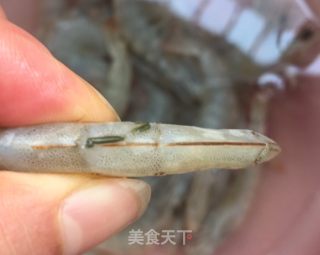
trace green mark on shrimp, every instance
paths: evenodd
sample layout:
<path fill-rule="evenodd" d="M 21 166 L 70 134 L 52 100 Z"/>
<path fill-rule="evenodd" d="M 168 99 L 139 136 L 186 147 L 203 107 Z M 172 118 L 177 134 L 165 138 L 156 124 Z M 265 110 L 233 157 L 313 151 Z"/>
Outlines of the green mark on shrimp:
<path fill-rule="evenodd" d="M 140 132 L 144 132 L 150 129 L 151 127 L 150 123 L 143 123 L 137 127 L 134 128 L 134 130 L 133 128 L 131 132 L 134 133 Z"/>
<path fill-rule="evenodd" d="M 86 143 L 86 147 L 88 148 L 92 148 L 94 145 L 99 144 L 105 144 L 117 142 L 122 141 L 126 138 L 125 137 L 119 136 L 103 136 L 101 137 L 92 137 L 87 139 Z"/>

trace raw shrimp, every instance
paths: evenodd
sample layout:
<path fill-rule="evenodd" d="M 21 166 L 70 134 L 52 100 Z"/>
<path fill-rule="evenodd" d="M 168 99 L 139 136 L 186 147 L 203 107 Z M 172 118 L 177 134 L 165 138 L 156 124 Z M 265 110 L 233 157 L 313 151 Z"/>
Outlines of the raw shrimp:
<path fill-rule="evenodd" d="M 46 26 L 51 28 L 41 32 L 41 36 L 48 47 L 54 55 L 74 71 L 80 74 L 86 80 L 95 85 L 96 89 L 103 93 L 116 110 L 121 117 L 126 110 L 130 93 L 129 93 L 131 78 L 131 64 L 126 50 L 126 46 L 119 36 L 116 30 L 112 28 L 112 24 L 101 24 L 90 16 L 84 16 L 81 12 L 71 11 L 56 22 Z"/>
<path fill-rule="evenodd" d="M 249 130 L 212 130 L 185 126 L 148 123 L 118 122 L 112 123 L 83 124 L 79 123 L 50 124 L 21 128 L 5 129 L 0 132 L 0 163 L 3 169 L 21 171 L 43 172 L 84 173 L 93 173 L 111 176 L 152 176 L 185 173 L 193 171 L 215 168 L 239 169 L 264 162 L 272 158 L 280 152 L 279 146 L 269 138 Z"/>

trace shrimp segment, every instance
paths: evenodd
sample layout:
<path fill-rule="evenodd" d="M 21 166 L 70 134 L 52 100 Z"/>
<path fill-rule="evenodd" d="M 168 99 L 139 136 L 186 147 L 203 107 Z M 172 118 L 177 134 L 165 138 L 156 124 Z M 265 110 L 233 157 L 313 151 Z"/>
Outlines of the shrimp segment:
<path fill-rule="evenodd" d="M 186 126 L 151 123 L 116 122 L 114 123 L 70 123 L 50 124 L 20 128 L 4 129 L 0 131 L 0 164 L 3 169 L 18 171 L 79 173 L 92 173 L 110 176 L 126 176 L 130 177 L 163 175 L 170 174 L 178 174 L 215 168 L 232 169 L 244 168 L 270 160 L 280 152 L 280 147 L 272 140 L 258 133 L 248 130 L 217 130 Z"/>

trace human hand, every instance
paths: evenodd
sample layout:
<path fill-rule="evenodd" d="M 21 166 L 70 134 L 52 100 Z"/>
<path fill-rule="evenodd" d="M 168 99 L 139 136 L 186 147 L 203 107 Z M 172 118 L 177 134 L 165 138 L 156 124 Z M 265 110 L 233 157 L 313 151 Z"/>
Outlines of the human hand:
<path fill-rule="evenodd" d="M 40 174 L 19 173 L 0 171 L 0 178 L 0 254 L 79 254 L 107 238 L 126 226 L 140 216 L 147 204 L 150 194 L 149 186 L 142 181 L 110 178 L 101 178 L 84 175 Z M 111 107 L 97 91 L 51 56 L 48 50 L 29 34 L 15 26 L 6 19 L 4 14 L 0 9 L 0 127 L 8 127 L 51 122 L 76 121 L 117 121 L 118 117 Z"/>

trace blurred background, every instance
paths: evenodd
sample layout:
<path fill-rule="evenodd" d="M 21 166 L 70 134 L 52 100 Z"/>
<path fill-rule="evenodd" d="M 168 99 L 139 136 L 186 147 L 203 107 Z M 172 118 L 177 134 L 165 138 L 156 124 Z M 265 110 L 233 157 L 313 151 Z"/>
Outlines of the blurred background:
<path fill-rule="evenodd" d="M 0 0 L 1 4 L 12 21 L 29 31 L 43 42 L 56 57 L 98 89 L 117 110 L 122 120 L 149 121 L 201 126 L 211 128 L 248 128 L 266 133 L 282 145 L 283 155 L 264 169 L 247 169 L 236 172 L 217 170 L 202 173 L 160 177 L 145 179 L 152 185 L 153 193 L 150 207 L 142 219 L 111 240 L 93 249 L 88 254 L 211 254 L 249 254 L 265 254 L 278 238 L 286 239 L 285 233 L 290 225 L 298 219 L 302 209 L 319 185 L 316 157 L 320 142 L 317 130 L 319 117 L 318 87 L 320 38 L 319 21 L 320 5 L 317 0 L 135 0 L 59 0 L 55 1 L 43 0 L 8 1 Z M 135 242 L 131 239 L 136 230 L 142 231 L 143 243 Z M 169 230 L 174 243 L 166 242 L 165 230 Z M 191 235 L 183 237 L 181 230 L 187 230 Z"/>

